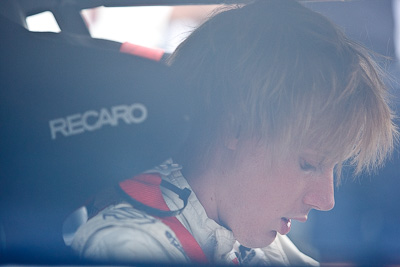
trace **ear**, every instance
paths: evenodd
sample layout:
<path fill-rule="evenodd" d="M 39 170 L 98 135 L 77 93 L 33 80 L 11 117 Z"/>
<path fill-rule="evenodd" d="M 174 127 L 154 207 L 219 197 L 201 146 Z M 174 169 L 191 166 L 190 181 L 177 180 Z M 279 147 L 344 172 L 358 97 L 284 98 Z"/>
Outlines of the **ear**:
<path fill-rule="evenodd" d="M 233 150 L 233 151 L 237 149 L 238 139 L 239 138 L 229 138 L 226 142 L 225 144 L 226 148 L 230 149 L 228 150 Z"/>

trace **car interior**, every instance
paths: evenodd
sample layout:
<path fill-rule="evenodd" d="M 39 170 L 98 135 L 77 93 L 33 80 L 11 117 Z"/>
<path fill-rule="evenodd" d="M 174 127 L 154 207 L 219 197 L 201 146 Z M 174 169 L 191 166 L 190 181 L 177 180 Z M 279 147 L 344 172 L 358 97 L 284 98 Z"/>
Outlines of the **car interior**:
<path fill-rule="evenodd" d="M 151 56 L 133 52 L 132 49 L 122 49 L 122 42 L 92 38 L 80 10 L 102 6 L 111 7 L 200 5 L 246 3 L 245 0 L 0 0 L 0 102 L 0 264 L 93 264 L 76 257 L 63 242 L 62 229 L 64 220 L 97 192 L 118 182 L 140 173 L 170 158 L 183 143 L 191 126 L 196 122 L 191 119 L 196 112 L 201 112 L 187 93 L 183 79 L 172 73 L 164 61 L 169 55 L 150 48 L 146 50 Z M 378 173 L 364 175 L 353 180 L 349 178 L 336 190 L 337 206 L 328 214 L 313 213 L 307 226 L 299 224 L 299 232 L 293 233 L 292 239 L 304 251 L 326 263 L 349 263 L 362 264 L 373 263 L 400 264 L 400 233 L 399 182 L 400 160 L 396 150 L 392 158 Z M 372 49 L 385 56 L 382 61 L 390 75 L 388 83 L 393 92 L 395 110 L 398 106 L 398 69 L 394 46 L 392 0 L 352 0 L 346 1 L 304 1 L 306 5 L 326 15 Z M 45 11 L 52 12 L 62 32 L 32 32 L 27 29 L 26 17 Z M 365 28 L 372 21 L 373 27 L 381 23 L 380 28 Z M 345 171 L 344 176 L 350 176 L 351 170 Z M 359 29 L 364 29 L 366 34 L 360 34 Z M 307 240 L 307 244 L 302 245 L 302 240 Z"/>

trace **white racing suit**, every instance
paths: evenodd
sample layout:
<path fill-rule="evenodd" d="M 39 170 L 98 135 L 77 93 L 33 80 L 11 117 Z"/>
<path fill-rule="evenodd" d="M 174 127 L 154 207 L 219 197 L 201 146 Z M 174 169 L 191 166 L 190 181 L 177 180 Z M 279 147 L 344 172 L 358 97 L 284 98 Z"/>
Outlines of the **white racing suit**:
<path fill-rule="evenodd" d="M 108 207 L 79 227 L 73 238 L 71 246 L 81 257 L 98 260 L 121 262 L 152 262 L 189 263 L 190 261 L 174 232 L 160 220 L 134 208 L 129 203 L 122 203 Z M 219 264 L 240 263 L 246 265 L 294 265 L 298 266 L 309 265 L 315 266 L 319 263 L 300 252 L 287 236 L 277 235 L 275 241 L 266 248 L 248 249 L 241 246 L 235 239 L 232 232 L 221 226 L 211 219 L 207 217 L 206 212 L 193 191 L 189 197 L 187 206 L 177 218 L 193 236 L 199 244 L 210 263 Z M 158 171 L 162 178 L 180 188 L 191 188 L 181 173 L 179 165 L 167 161 L 165 165 L 160 166 L 151 172 Z M 177 195 L 170 191 L 162 188 L 162 194 L 170 210 L 176 210 L 182 207 L 182 202 Z"/>

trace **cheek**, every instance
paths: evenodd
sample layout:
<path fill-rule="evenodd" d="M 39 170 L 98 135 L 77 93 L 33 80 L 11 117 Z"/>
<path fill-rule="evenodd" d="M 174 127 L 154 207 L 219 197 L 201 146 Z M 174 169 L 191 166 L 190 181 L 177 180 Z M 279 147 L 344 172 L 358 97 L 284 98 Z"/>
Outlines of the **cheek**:
<path fill-rule="evenodd" d="M 273 190 L 269 190 L 270 187 L 259 186 L 255 187 L 246 186 L 239 194 L 237 194 L 230 204 L 232 204 L 231 209 L 225 212 L 228 212 L 226 226 L 231 229 L 236 239 L 242 244 L 249 247 L 264 247 L 272 243 L 276 235 L 276 231 L 279 227 L 280 219 L 282 215 L 281 207 L 277 207 L 274 200 L 270 198 L 274 198 L 273 194 Z"/>
<path fill-rule="evenodd" d="M 232 230 L 236 238 L 244 244 L 259 245 L 263 244 L 265 246 L 274 240 L 274 233 L 280 226 L 280 218 L 286 216 L 293 214 L 293 211 L 299 210 L 299 205 L 301 205 L 301 195 L 305 188 L 302 181 L 304 177 L 298 172 L 294 164 L 285 168 L 267 168 L 265 164 L 261 164 L 255 160 L 244 160 L 243 164 L 235 166 L 229 176 L 229 179 L 225 180 L 226 185 L 225 190 L 224 204 L 220 214 L 225 226 Z"/>
<path fill-rule="evenodd" d="M 271 183 L 270 178 L 263 174 L 263 175 L 253 170 L 247 172 L 247 176 L 243 177 L 238 176 L 232 177 L 231 191 L 230 189 L 231 194 L 229 198 L 231 208 L 236 211 L 236 216 L 240 217 L 235 219 L 245 222 L 249 224 L 265 224 L 279 212 L 282 202 L 282 189 L 277 187 L 275 183 Z"/>
<path fill-rule="evenodd" d="M 274 168 L 266 163 L 265 155 L 263 156 L 253 154 L 245 157 L 229 171 L 228 175 L 223 178 L 224 193 L 221 192 L 221 200 L 224 204 L 221 213 L 224 213 L 224 218 L 229 222 L 235 221 L 238 224 L 250 224 L 256 227 L 265 227 L 277 220 L 298 205 L 301 198 L 301 193 L 304 186 L 301 182 L 303 177 L 299 177 L 298 166 L 292 162 L 290 166 L 288 163 L 283 164 Z"/>
<path fill-rule="evenodd" d="M 283 168 L 271 171 L 264 181 L 259 183 L 253 196 L 264 203 L 259 203 L 260 211 L 262 211 L 262 205 L 268 207 L 268 211 L 274 218 L 284 216 L 301 205 L 304 193 L 307 189 L 307 178 L 301 173 L 296 171 L 296 166 L 285 169 Z"/>
<path fill-rule="evenodd" d="M 230 228 L 235 227 L 231 224 L 250 225 L 254 226 L 254 224 L 263 223 L 268 219 L 268 215 L 273 212 L 271 204 L 270 197 L 273 192 L 272 187 L 268 186 L 268 184 L 265 180 L 260 178 L 252 169 L 245 173 L 240 172 L 230 175 L 230 179 L 225 183 L 223 192 L 220 192 L 220 215 L 225 222 Z"/>

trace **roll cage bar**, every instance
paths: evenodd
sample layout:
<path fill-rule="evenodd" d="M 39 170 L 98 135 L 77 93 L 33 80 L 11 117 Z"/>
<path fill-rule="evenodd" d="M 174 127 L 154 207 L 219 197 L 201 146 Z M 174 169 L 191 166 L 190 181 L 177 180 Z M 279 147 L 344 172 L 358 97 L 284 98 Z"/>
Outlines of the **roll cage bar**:
<path fill-rule="evenodd" d="M 90 36 L 89 32 L 85 23 L 80 14 L 80 10 L 93 8 L 102 6 L 109 7 L 147 6 L 160 6 L 183 5 L 227 4 L 244 3 L 252 1 L 250 0 L 89 0 L 85 1 L 77 0 L 39 0 L 35 1 L 27 0 L 4 0 L 0 2 L 0 14 L 2 10 L 7 11 L 2 14 L 13 21 L 26 27 L 26 17 L 47 11 L 52 12 L 62 32 Z"/>
<path fill-rule="evenodd" d="M 52 12 L 62 32 L 91 36 L 84 21 L 80 14 L 80 10 L 93 8 L 101 6 L 110 7 L 146 6 L 163 6 L 186 5 L 200 5 L 223 4 L 241 4 L 250 2 L 253 0 L 88 0 L 84 1 L 80 0 L 37 0 L 33 1 L 29 0 L 4 0 L 0 2 L 0 12 L 7 10 L 3 15 L 14 21 L 26 27 L 26 17 L 47 11 Z M 298 0 L 305 2 L 332 1 L 353 1 L 351 0 Z"/>

